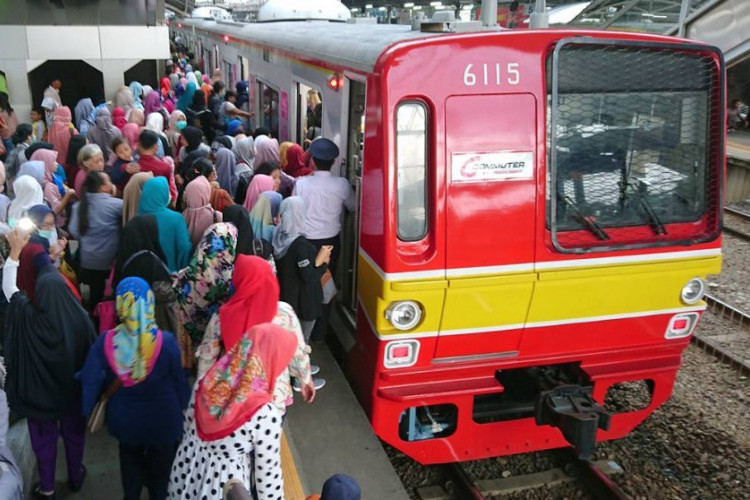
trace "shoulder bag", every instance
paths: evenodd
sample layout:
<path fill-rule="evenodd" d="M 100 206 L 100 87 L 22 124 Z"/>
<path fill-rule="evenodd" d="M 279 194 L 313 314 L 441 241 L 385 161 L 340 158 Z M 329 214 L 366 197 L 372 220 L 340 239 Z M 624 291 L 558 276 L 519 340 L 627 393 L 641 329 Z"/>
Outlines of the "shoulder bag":
<path fill-rule="evenodd" d="M 89 417 L 87 423 L 87 431 L 92 434 L 101 429 L 104 425 L 106 418 L 106 406 L 109 400 L 120 387 L 122 383 L 118 377 L 115 377 L 115 380 L 110 385 L 100 398 Z"/>

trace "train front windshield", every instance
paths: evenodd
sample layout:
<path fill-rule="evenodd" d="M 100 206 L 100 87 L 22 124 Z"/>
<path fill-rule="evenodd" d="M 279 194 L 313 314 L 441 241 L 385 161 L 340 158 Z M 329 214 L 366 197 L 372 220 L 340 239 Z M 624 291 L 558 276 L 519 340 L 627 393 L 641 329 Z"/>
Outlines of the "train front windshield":
<path fill-rule="evenodd" d="M 712 210 L 718 187 L 715 157 L 718 137 L 714 121 L 720 104 L 716 96 L 720 74 L 714 60 L 704 53 L 675 51 L 663 46 L 653 47 L 637 44 L 620 46 L 572 43 L 558 48 L 552 59 L 548 88 L 548 202 L 556 192 L 556 203 L 548 203 L 548 224 L 568 249 L 583 246 L 593 240 L 608 242 L 615 230 L 622 243 L 643 241 L 643 226 L 651 228 L 650 239 L 669 238 L 668 224 L 697 223 Z M 580 232 L 579 241 L 570 237 L 573 232 Z"/>

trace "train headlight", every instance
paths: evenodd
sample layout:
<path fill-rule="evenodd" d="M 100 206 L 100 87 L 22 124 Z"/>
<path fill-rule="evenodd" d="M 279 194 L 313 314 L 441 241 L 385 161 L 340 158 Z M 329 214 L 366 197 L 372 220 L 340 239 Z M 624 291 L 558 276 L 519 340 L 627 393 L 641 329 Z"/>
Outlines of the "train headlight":
<path fill-rule="evenodd" d="M 385 312 L 385 316 L 397 330 L 409 330 L 413 328 L 420 322 L 422 314 L 421 306 L 416 301 L 398 301 L 390 304 Z"/>
<path fill-rule="evenodd" d="M 699 278 L 693 278 L 684 286 L 681 292 L 681 298 L 684 303 L 689 304 L 694 304 L 701 300 L 705 293 L 705 284 L 703 280 Z"/>

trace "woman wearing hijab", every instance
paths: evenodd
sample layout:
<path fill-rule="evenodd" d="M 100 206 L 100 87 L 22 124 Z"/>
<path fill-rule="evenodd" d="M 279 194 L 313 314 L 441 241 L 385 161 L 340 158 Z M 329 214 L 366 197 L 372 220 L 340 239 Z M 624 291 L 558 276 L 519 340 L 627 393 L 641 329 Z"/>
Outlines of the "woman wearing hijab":
<path fill-rule="evenodd" d="M 109 158 L 112 153 L 110 146 L 114 138 L 121 135 L 120 130 L 113 125 L 110 112 L 105 106 L 96 111 L 96 126 L 88 129 L 87 135 L 89 142 L 98 145 L 103 153 L 105 158 Z"/>
<path fill-rule="evenodd" d="M 195 247 L 198 245 L 205 230 L 211 225 L 222 221 L 222 216 L 221 212 L 215 211 L 210 204 L 211 192 L 211 186 L 209 180 L 203 176 L 199 176 L 188 184 L 184 193 L 184 199 L 186 207 L 183 212 L 183 216 L 188 226 L 191 241 Z"/>
<path fill-rule="evenodd" d="M 122 129 L 122 134 L 128 141 L 132 149 L 136 151 L 138 144 L 138 140 L 140 133 L 140 126 L 135 123 L 127 123 Z"/>
<path fill-rule="evenodd" d="M 153 112 L 148 115 L 144 129 L 153 131 L 158 134 L 161 145 L 160 150 L 161 154 L 156 155 L 161 157 L 168 156 L 172 157 L 172 150 L 168 140 L 164 131 L 164 118 L 162 114 L 158 112 Z"/>
<path fill-rule="evenodd" d="M 35 231 L 31 235 L 30 242 L 42 245 L 49 254 L 51 259 L 56 267 L 59 267 L 60 261 L 64 256 L 67 240 L 64 238 L 59 238 L 55 221 L 54 213 L 47 205 L 41 204 L 29 208 L 28 215 L 36 227 Z"/>
<path fill-rule="evenodd" d="M 139 109 L 133 109 L 128 116 L 128 123 L 132 123 L 137 125 L 141 127 L 145 125 L 145 115 L 143 110 Z"/>
<path fill-rule="evenodd" d="M 305 341 L 308 342 L 316 320 L 323 314 L 321 278 L 328 268 L 330 260 L 331 248 L 326 245 L 316 252 L 315 246 L 306 239 L 303 231 L 306 212 L 306 204 L 302 198 L 293 196 L 281 202 L 280 222 L 273 235 L 273 247 L 281 293 L 281 300 L 290 304 L 301 321 Z"/>
<path fill-rule="evenodd" d="M 184 146 L 180 151 L 178 159 L 180 163 L 183 163 L 187 155 L 200 149 L 209 155 L 210 151 L 210 147 L 202 142 L 203 136 L 203 132 L 199 128 L 192 126 L 186 126 L 181 133 L 182 141 Z M 183 171 L 182 164 L 180 170 Z"/>
<path fill-rule="evenodd" d="M 236 172 L 236 163 L 235 156 L 230 149 L 223 148 L 216 151 L 216 170 L 220 187 L 228 192 L 232 196 L 236 195 L 235 194 L 239 178 Z"/>
<path fill-rule="evenodd" d="M 154 177 L 153 172 L 140 172 L 133 175 L 123 190 L 123 213 L 122 222 L 123 226 L 138 214 L 140 201 L 143 187 L 146 182 Z"/>
<path fill-rule="evenodd" d="M 294 178 L 310 175 L 315 171 L 312 168 L 308 167 L 305 161 L 306 152 L 297 144 L 291 144 L 288 148 L 285 155 L 286 163 L 285 165 L 283 160 L 281 164 L 283 172 Z"/>
<path fill-rule="evenodd" d="M 282 471 L 280 458 L 281 414 L 271 403 L 277 377 L 283 372 L 295 352 L 296 344 L 293 334 L 275 325 L 263 323 L 246 330 L 228 351 L 207 373 L 197 385 L 186 415 L 185 436 L 178 450 L 172 470 L 169 489 L 170 498 L 217 498 L 231 479 L 239 480 L 249 492 L 253 488 L 259 498 L 266 500 L 280 500 L 284 498 Z M 247 311 L 238 311 L 234 318 L 242 328 L 248 317 Z"/>
<path fill-rule="evenodd" d="M 232 205 L 223 210 L 223 216 L 224 222 L 234 224 L 238 231 L 238 236 L 236 249 L 236 253 L 246 255 L 254 255 L 267 260 L 272 257 L 272 247 L 270 242 L 255 237 L 249 219 L 248 212 L 240 205 Z"/>
<path fill-rule="evenodd" d="M 118 387 L 107 404 L 106 419 L 108 432 L 119 441 L 120 472 L 125 500 L 139 500 L 145 484 L 151 499 L 166 499 L 171 467 L 178 443 L 182 436 L 183 411 L 187 406 L 191 391 L 180 363 L 180 352 L 174 334 L 160 329 L 156 322 L 154 294 L 146 281 L 137 277 L 128 277 L 119 283 L 116 290 L 116 309 L 120 322 L 115 328 L 99 336 L 89 352 L 80 375 L 83 392 L 83 415 L 91 413 L 102 391 L 114 385 Z"/>
<path fill-rule="evenodd" d="M 144 113 L 147 117 L 153 113 L 159 113 L 164 119 L 165 112 L 164 112 L 160 96 L 158 92 L 150 92 L 146 97 L 144 104 Z"/>
<path fill-rule="evenodd" d="M 197 86 L 194 84 L 188 83 L 185 91 L 179 99 L 177 103 L 177 109 L 187 114 L 187 112 L 194 99 L 194 96 L 197 90 Z"/>
<path fill-rule="evenodd" d="M 143 105 L 142 101 L 143 95 L 143 85 L 136 81 L 130 82 L 129 88 L 134 100 L 134 109 L 143 110 Z"/>
<path fill-rule="evenodd" d="M 71 128 L 72 115 L 69 107 L 65 106 L 61 106 L 56 110 L 54 119 L 48 131 L 48 140 L 52 145 L 54 150 L 58 152 L 56 163 L 63 164 L 67 157 L 67 153 L 71 137 L 79 134 L 75 128 Z"/>
<path fill-rule="evenodd" d="M 80 169 L 78 162 L 78 155 L 81 149 L 87 144 L 87 137 L 82 133 L 82 134 L 71 137 L 64 165 L 66 176 L 66 184 L 70 187 L 74 187 L 75 180 Z"/>
<path fill-rule="evenodd" d="M 202 92 L 199 91 L 194 94 L 193 101 L 186 112 L 185 112 L 189 122 L 195 126 L 199 126 L 203 132 L 209 143 L 213 142 L 215 136 L 214 125 L 214 118 L 212 113 L 205 105 Z"/>
<path fill-rule="evenodd" d="M 264 191 L 253 209 L 249 214 L 250 222 L 254 232 L 259 237 L 270 243 L 272 240 L 275 227 L 278 223 L 280 208 L 283 198 L 280 194 L 274 191 Z"/>
<path fill-rule="evenodd" d="M 51 264 L 48 256 L 42 245 L 28 244 L 28 235 L 16 229 L 7 236 L 12 250 L 3 268 L 3 293 L 9 301 L 6 318 L 4 353 L 8 374 L 5 387 L 10 405 L 16 414 L 27 418 L 30 438 L 37 461 L 40 484 L 35 490 L 35 498 L 55 498 L 55 472 L 58 438 L 62 436 L 66 451 L 69 491 L 74 492 L 81 490 L 86 473 L 82 463 L 84 450 L 86 421 L 80 414 L 80 386 L 75 376 L 82 366 L 95 334 L 89 317 L 60 274 Z M 23 279 L 16 283 L 20 260 L 23 267 L 20 274 Z"/>
<path fill-rule="evenodd" d="M 187 125 L 187 120 L 185 115 L 182 111 L 176 110 L 170 114 L 168 124 L 167 137 L 169 142 L 170 148 L 173 153 L 173 157 L 178 158 L 181 148 L 181 132 Z"/>
<path fill-rule="evenodd" d="M 253 178 L 247 190 L 246 196 L 243 205 L 248 212 L 251 212 L 260 198 L 262 192 L 275 190 L 276 184 L 272 176 L 260 174 L 256 174 Z"/>
<path fill-rule="evenodd" d="M 33 161 L 26 161 L 22 163 L 20 168 L 18 172 L 18 177 L 25 176 L 29 176 L 35 179 L 39 184 L 43 188 L 45 184 L 45 172 L 46 168 L 44 162 L 35 160 Z"/>
<path fill-rule="evenodd" d="M 172 273 L 187 266 L 192 248 L 189 235 L 185 221 L 180 213 L 172 211 L 168 207 L 170 200 L 169 186 L 165 177 L 155 177 L 144 184 L 139 205 L 139 215 L 155 215 L 159 231 L 159 241 L 165 256 L 167 265 Z"/>
<path fill-rule="evenodd" d="M 33 129 L 31 125 L 27 124 L 19 124 L 10 140 L 14 144 L 14 148 L 8 152 L 6 156 L 5 165 L 8 178 L 8 181 L 12 183 L 18 175 L 18 170 L 22 163 L 26 162 L 25 152 L 33 142 Z"/>
<path fill-rule="evenodd" d="M 112 120 L 114 125 L 121 131 L 128 122 L 126 118 L 126 114 L 124 109 L 120 107 L 115 107 L 112 112 Z"/>
<path fill-rule="evenodd" d="M 207 324 L 212 315 L 229 297 L 229 291 L 236 252 L 237 230 L 232 224 L 218 223 L 209 227 L 204 233 L 188 266 L 179 272 L 174 282 L 178 295 L 180 321 L 184 326 L 185 330 L 196 345 L 201 342 Z"/>
<path fill-rule="evenodd" d="M 129 113 L 135 106 L 135 102 L 134 97 L 130 89 L 126 86 L 121 86 L 116 92 L 113 103 L 115 108 L 122 108 L 124 112 L 126 117 Z"/>
<path fill-rule="evenodd" d="M 108 175 L 103 172 L 92 171 L 88 173 L 85 179 L 80 201 L 73 206 L 69 231 L 79 242 L 80 264 L 80 279 L 90 287 L 89 306 L 92 312 L 104 296 L 105 287 L 117 252 L 122 216 L 123 201 L 112 196 L 113 186 Z"/>
<path fill-rule="evenodd" d="M 38 149 L 32 156 L 32 160 L 37 161 L 42 161 L 45 166 L 45 183 L 43 187 L 44 196 L 45 200 L 55 213 L 57 217 L 57 222 L 60 227 L 65 227 L 67 219 L 65 215 L 65 210 L 67 206 L 76 196 L 76 192 L 65 186 L 61 178 L 56 175 L 57 169 L 57 161 L 58 154 L 56 151 L 45 149 Z"/>
<path fill-rule="evenodd" d="M 93 117 L 95 108 L 91 99 L 89 98 L 84 98 L 79 100 L 75 107 L 75 124 L 81 136 L 86 136 L 89 127 L 96 126 Z"/>
<path fill-rule="evenodd" d="M 28 212 L 33 206 L 43 204 L 44 198 L 41 186 L 32 176 L 24 175 L 16 178 L 13 185 L 15 197 L 11 202 L 7 209 L 7 222 L 10 227 L 15 227 L 20 219 L 27 216 Z"/>
<path fill-rule="evenodd" d="M 201 379 L 208 370 L 242 335 L 240 330 L 245 331 L 262 322 L 269 321 L 294 334 L 297 339 L 297 350 L 288 367 L 277 379 L 276 389 L 273 393 L 273 403 L 282 414 L 293 401 L 290 375 L 302 383 L 295 385 L 302 391 L 305 401 L 311 402 L 314 397 L 315 390 L 325 385 L 324 379 L 313 379 L 311 375 L 320 369 L 311 367 L 309 357 L 310 350 L 305 342 L 299 321 L 292 307 L 287 303 L 279 301 L 279 286 L 274 274 L 267 261 L 255 256 L 239 255 L 236 260 L 232 282 L 235 292 L 226 304 L 211 316 L 201 343 L 196 352 L 198 364 L 197 377 Z M 248 315 L 241 319 L 236 319 L 235 314 L 244 308 Z"/>
<path fill-rule="evenodd" d="M 255 140 L 255 165 L 259 165 L 266 162 L 271 162 L 280 163 L 279 152 L 279 144 L 277 140 L 269 138 L 266 136 L 258 136 Z"/>

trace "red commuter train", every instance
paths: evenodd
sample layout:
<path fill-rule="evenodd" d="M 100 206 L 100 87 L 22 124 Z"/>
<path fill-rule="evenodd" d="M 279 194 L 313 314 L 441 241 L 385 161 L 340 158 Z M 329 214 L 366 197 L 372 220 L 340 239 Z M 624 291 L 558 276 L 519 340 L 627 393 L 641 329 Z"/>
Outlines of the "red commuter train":
<path fill-rule="evenodd" d="M 339 175 L 348 178 L 358 194 L 357 210 L 343 221 L 343 261 L 338 273 L 337 313 L 351 335 L 344 339 L 347 374 L 379 438 L 424 464 L 469 460 L 574 445 L 581 456 L 590 456 L 597 441 L 624 437 L 670 397 L 683 352 L 702 313 L 705 275 L 720 272 L 725 123 L 725 67 L 719 50 L 686 40 L 634 33 L 526 29 L 448 33 L 423 32 L 407 26 L 312 22 L 238 24 L 190 19 L 172 27 L 210 68 L 221 67 L 229 79 L 250 81 L 250 106 L 280 140 L 304 141 L 306 96 L 311 89 L 322 95 L 322 130 L 342 148 Z M 619 384 L 640 381 L 648 387 L 648 400 L 642 407 L 623 412 L 604 404 L 608 393 Z"/>

